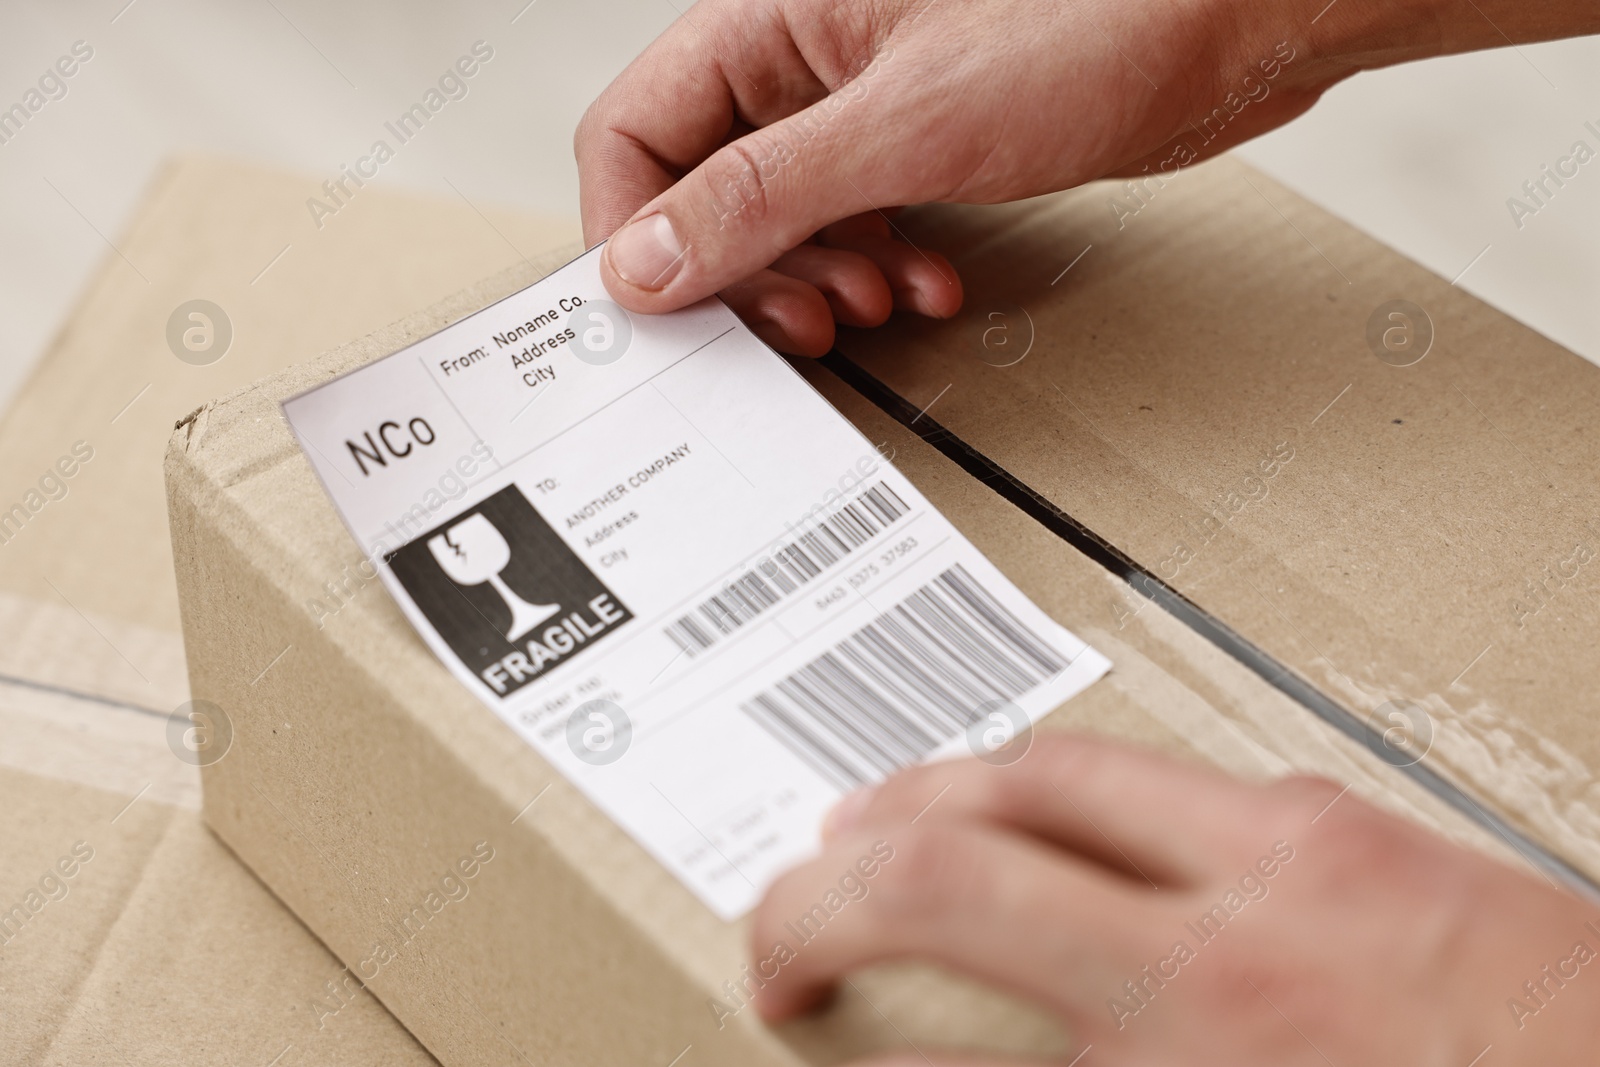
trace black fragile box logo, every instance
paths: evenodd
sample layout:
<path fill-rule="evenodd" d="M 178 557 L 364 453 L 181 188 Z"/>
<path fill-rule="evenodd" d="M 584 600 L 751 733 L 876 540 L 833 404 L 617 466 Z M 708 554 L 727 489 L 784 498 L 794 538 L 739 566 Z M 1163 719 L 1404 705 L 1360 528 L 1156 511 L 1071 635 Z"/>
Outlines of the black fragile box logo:
<path fill-rule="evenodd" d="M 514 484 L 396 550 L 387 559 L 396 577 L 453 652 L 496 693 L 506 697 L 618 628 L 633 616 L 536 511 Z"/>

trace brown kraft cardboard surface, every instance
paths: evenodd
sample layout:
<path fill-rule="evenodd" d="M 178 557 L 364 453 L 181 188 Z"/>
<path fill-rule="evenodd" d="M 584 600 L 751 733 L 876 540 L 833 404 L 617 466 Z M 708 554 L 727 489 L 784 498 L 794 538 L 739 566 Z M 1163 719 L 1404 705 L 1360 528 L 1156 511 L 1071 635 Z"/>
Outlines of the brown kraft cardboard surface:
<path fill-rule="evenodd" d="M 205 814 L 212 827 L 445 1064 L 669 1062 L 692 1048 L 696 1064 L 824 1064 L 875 1049 L 958 1045 L 1057 1054 L 1069 1046 L 1057 1027 L 1031 1009 L 946 975 L 915 967 L 878 968 L 860 976 L 827 1014 L 772 1030 L 728 992 L 747 962 L 744 927 L 717 919 L 446 673 L 381 590 L 354 594 L 330 617 L 309 607 L 329 579 L 349 572 L 361 558 L 277 412 L 280 399 L 415 340 L 529 282 L 562 260 L 553 257 L 536 266 L 521 266 L 389 329 L 205 407 L 178 427 L 167 454 L 172 530 L 192 690 L 223 708 L 235 731 L 229 756 L 205 769 Z M 1046 719 L 1046 728 L 1079 728 L 1155 746 L 1259 780 L 1295 771 L 1323 774 L 1461 841 L 1518 863 L 1507 847 L 1172 618 L 1150 609 L 1125 626 L 1106 608 L 1127 586 L 814 364 L 801 366 L 807 377 L 872 439 L 894 450 L 895 462 L 1040 606 L 1113 658 L 1113 673 Z"/>
<path fill-rule="evenodd" d="M 1332 698 L 1354 723 L 1411 735 L 1404 752 L 1461 786 L 1481 811 L 1497 813 L 1590 877 L 1600 876 L 1600 733 L 1593 724 L 1600 545 L 1600 370 L 1233 160 L 1225 158 L 1131 190 L 1113 182 L 1007 207 L 926 209 L 899 222 L 913 242 L 949 254 L 967 284 L 967 309 L 949 323 L 899 317 L 882 331 L 847 331 L 838 345 L 850 360 L 1002 471 Z M 1099 602 L 1098 618 L 1118 631 L 1157 608 L 1129 589 Z"/>

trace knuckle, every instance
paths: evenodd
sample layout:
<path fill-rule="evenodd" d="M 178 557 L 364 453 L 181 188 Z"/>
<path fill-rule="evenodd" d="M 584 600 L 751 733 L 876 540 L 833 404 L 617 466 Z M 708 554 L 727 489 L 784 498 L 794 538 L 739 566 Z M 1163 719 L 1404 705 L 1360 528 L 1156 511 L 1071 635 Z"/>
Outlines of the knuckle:
<path fill-rule="evenodd" d="M 1323 855 L 1329 866 L 1345 871 L 1369 875 L 1376 870 L 1397 874 L 1409 868 L 1419 855 L 1417 836 L 1409 832 L 1410 826 L 1376 809 L 1357 803 L 1333 817 L 1319 821 L 1316 829 L 1320 831 L 1313 845 L 1315 852 Z"/>
<path fill-rule="evenodd" d="M 965 778 L 971 777 L 965 764 L 943 763 L 912 767 L 900 771 L 884 781 L 875 790 L 870 810 L 874 816 L 882 815 L 891 818 L 901 819 L 921 816 L 936 817 L 948 792 L 966 792 Z"/>
<path fill-rule="evenodd" d="M 637 138 L 628 132 L 627 112 L 614 96 L 614 89 L 608 89 L 587 107 L 575 127 L 572 140 L 575 160 L 581 167 L 590 163 L 607 164 L 614 163 L 624 145 L 631 144 L 643 147 Z"/>
<path fill-rule="evenodd" d="M 874 788 L 868 811 L 869 816 L 899 816 L 921 796 L 926 787 L 928 767 L 913 767 L 895 773 Z"/>
<path fill-rule="evenodd" d="M 878 786 L 868 810 L 868 817 L 886 822 L 916 819 L 920 822 L 937 823 L 967 812 L 1006 819 L 1024 805 L 1035 803 L 1041 790 L 1049 792 L 1048 775 L 1042 767 L 1030 769 L 1028 760 L 1004 767 L 992 767 L 974 758 L 910 768 L 896 774 Z"/>
<path fill-rule="evenodd" d="M 1019 805 L 1031 799 L 1024 788 L 1025 780 L 1033 778 L 1025 759 L 1016 764 L 994 768 L 974 759 L 963 764 L 956 785 L 960 792 L 961 809 L 974 811 L 1006 820 Z"/>
<path fill-rule="evenodd" d="M 1046 791 L 1063 790 L 1065 796 L 1102 794 L 1108 789 L 1121 788 L 1120 772 L 1105 757 L 1105 751 L 1100 743 L 1069 734 L 1036 732 L 1033 751 L 1016 765 L 1014 769 L 1044 778 Z"/>
<path fill-rule="evenodd" d="M 601 104 L 597 101 L 587 108 L 577 124 L 573 134 L 572 145 L 575 159 L 581 165 L 586 159 L 588 146 L 592 143 L 599 120 L 597 116 L 597 110 Z"/>
<path fill-rule="evenodd" d="M 735 225 L 748 228 L 761 228 L 772 220 L 775 206 L 769 194 L 768 184 L 775 175 L 776 157 L 762 146 L 758 137 L 751 135 L 725 146 L 706 160 L 701 169 L 706 195 L 706 209 L 709 222 L 722 229 Z"/>
<path fill-rule="evenodd" d="M 993 877 L 970 836 L 947 824 L 932 824 L 908 828 L 885 840 L 893 850 L 892 859 L 883 865 L 877 890 L 879 914 L 889 923 L 921 926 L 951 912 L 977 905 L 987 896 L 986 887 Z"/>
<path fill-rule="evenodd" d="M 1267 794 L 1272 802 L 1274 810 L 1292 818 L 1308 820 L 1320 814 L 1345 792 L 1346 787 L 1325 778 L 1308 775 L 1293 775 L 1276 781 L 1265 787 Z"/>
<path fill-rule="evenodd" d="M 1282 800 L 1274 806 L 1273 827 L 1278 835 L 1294 844 L 1316 870 L 1324 887 L 1335 885 L 1359 885 L 1381 870 L 1396 878 L 1427 867 L 1431 853 L 1425 831 L 1365 802 L 1337 783 L 1305 775 L 1275 783 L 1267 789 Z"/>
<path fill-rule="evenodd" d="M 1094 758 L 1090 747 L 1080 738 L 1064 733 L 1043 731 L 1036 733 L 1034 742 L 1036 754 L 1044 758 L 1039 762 L 1048 764 L 1048 770 L 1054 775 L 1068 777 L 1075 781 L 1093 775 L 1101 764 L 1100 760 Z"/>

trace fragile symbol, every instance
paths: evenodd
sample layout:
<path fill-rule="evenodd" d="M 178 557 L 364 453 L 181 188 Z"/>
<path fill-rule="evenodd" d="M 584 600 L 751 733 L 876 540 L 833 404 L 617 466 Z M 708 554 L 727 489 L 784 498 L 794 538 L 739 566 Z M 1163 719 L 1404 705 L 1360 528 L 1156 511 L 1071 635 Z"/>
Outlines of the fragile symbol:
<path fill-rule="evenodd" d="M 508 697 L 570 656 L 579 654 L 631 619 L 632 614 L 538 512 L 514 482 L 397 549 L 386 558 L 392 573 L 452 653 L 498 697 Z"/>
<path fill-rule="evenodd" d="M 511 626 L 504 635 L 508 641 L 515 641 L 558 613 L 560 605 L 530 603 L 508 587 L 499 575 L 511 562 L 510 548 L 505 538 L 485 515 L 478 513 L 469 516 L 428 540 L 428 546 L 435 560 L 448 577 L 459 585 L 472 586 L 488 582 L 512 612 Z"/>

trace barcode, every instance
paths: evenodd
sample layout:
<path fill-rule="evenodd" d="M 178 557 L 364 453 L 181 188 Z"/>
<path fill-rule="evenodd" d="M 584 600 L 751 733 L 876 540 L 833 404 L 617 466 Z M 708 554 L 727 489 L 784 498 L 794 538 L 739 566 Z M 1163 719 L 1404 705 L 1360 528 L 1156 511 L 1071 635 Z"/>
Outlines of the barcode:
<path fill-rule="evenodd" d="M 742 710 L 809 765 L 844 789 L 860 788 L 922 759 L 981 719 L 990 702 L 1014 699 L 1067 667 L 1070 661 L 1012 614 L 958 564 L 798 671 L 740 706 Z"/>
<path fill-rule="evenodd" d="M 750 570 L 733 579 L 693 610 L 666 626 L 665 633 L 690 657 L 697 655 L 771 607 L 873 537 L 908 511 L 906 503 L 885 483 L 880 481 L 817 525 L 760 561 Z"/>

